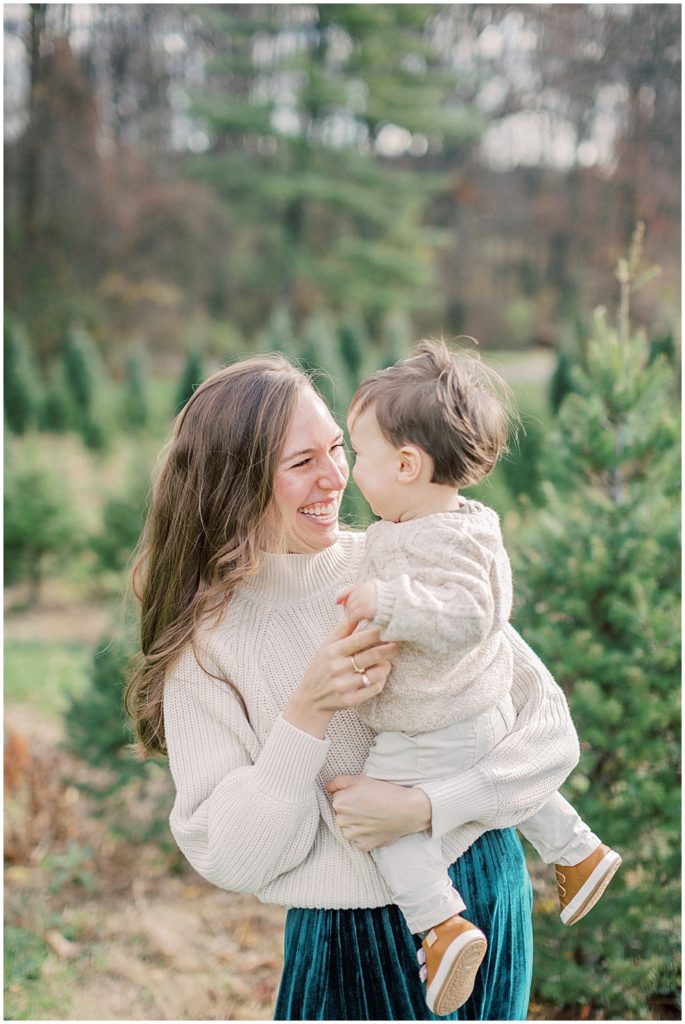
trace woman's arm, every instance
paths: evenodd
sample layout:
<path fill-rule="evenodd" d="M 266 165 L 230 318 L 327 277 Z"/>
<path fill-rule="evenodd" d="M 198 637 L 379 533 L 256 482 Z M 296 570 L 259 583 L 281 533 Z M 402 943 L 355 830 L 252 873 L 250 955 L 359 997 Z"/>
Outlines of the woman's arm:
<path fill-rule="evenodd" d="M 329 743 L 297 728 L 279 717 L 261 750 L 233 694 L 224 684 L 210 678 L 198 679 L 195 671 L 191 679 L 175 673 L 165 692 L 165 725 L 170 767 L 177 794 L 170 818 L 170 827 L 178 846 L 198 873 L 218 887 L 241 892 L 255 892 L 302 861 L 312 845 L 319 819 L 314 782 L 327 754 Z"/>
<path fill-rule="evenodd" d="M 332 793 L 336 819 L 347 838 L 366 850 L 388 843 L 405 834 L 431 828 L 434 835 L 442 835 L 474 819 L 493 828 L 519 824 L 537 810 L 560 786 L 579 761 L 579 744 L 564 694 L 544 665 L 513 627 L 507 625 L 506 632 L 512 646 L 514 668 L 512 698 L 518 713 L 512 731 L 471 769 L 459 775 L 410 789 L 361 776 L 339 776 L 326 787 Z"/>
<path fill-rule="evenodd" d="M 381 691 L 391 667 L 388 659 L 397 651 L 396 645 L 380 643 L 380 630 L 373 628 L 350 635 L 350 629 L 344 624 L 327 637 L 282 715 L 278 717 L 261 749 L 234 693 L 225 684 L 204 672 L 190 650 L 186 651 L 166 684 L 164 704 L 165 725 L 170 767 L 177 793 L 170 819 L 170 828 L 181 850 L 197 872 L 221 888 L 253 893 L 303 861 L 313 844 L 319 821 L 316 779 L 328 751 L 329 741 L 322 737 L 335 710 L 355 706 Z M 365 687 L 351 666 L 352 653 L 372 681 Z"/>
<path fill-rule="evenodd" d="M 515 826 L 535 812 L 562 784 L 578 763 L 580 750 L 578 739 L 565 696 L 547 668 L 513 627 L 508 625 L 505 632 L 512 646 L 513 662 L 513 681 L 511 695 L 517 714 L 513 729 L 470 770 L 452 779 L 421 784 L 432 803 L 432 828 L 434 834 L 441 835 L 468 821 L 475 820 L 494 828 Z"/>

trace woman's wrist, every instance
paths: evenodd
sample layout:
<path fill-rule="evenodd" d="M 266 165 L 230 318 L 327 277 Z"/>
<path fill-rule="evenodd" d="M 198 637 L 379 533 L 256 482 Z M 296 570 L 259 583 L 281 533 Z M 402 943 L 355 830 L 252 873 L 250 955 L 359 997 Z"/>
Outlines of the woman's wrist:
<path fill-rule="evenodd" d="M 412 812 L 412 820 L 416 823 L 415 832 L 430 831 L 432 827 L 432 806 L 431 801 L 427 794 L 419 787 L 414 786 L 407 789 L 410 800 Z"/>
<path fill-rule="evenodd" d="M 320 739 L 324 739 L 334 712 L 322 711 L 315 708 L 309 703 L 300 699 L 297 694 L 294 694 L 283 709 L 282 716 L 289 724 Z"/>

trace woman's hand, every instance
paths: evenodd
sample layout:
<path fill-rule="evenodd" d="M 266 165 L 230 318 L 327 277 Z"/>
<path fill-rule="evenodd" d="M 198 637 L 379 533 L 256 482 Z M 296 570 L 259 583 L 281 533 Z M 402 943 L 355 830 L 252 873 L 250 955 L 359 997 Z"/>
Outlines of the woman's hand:
<path fill-rule="evenodd" d="M 381 642 L 381 630 L 377 625 L 354 633 L 354 624 L 346 621 L 327 637 L 295 692 L 284 709 L 283 717 L 297 727 L 322 738 L 335 711 L 357 706 L 382 692 L 391 669 L 390 659 L 398 653 L 398 644 Z"/>
<path fill-rule="evenodd" d="M 365 852 L 388 844 L 405 835 L 430 829 L 432 809 L 429 797 L 418 787 L 406 787 L 360 775 L 339 775 L 332 779 L 325 788 L 332 795 L 332 803 L 338 825 L 346 839 Z"/>

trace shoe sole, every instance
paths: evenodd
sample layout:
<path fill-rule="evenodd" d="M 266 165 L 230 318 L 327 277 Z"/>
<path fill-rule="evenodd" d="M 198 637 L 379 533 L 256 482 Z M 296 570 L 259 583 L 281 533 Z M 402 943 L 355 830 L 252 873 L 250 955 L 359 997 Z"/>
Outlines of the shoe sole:
<path fill-rule="evenodd" d="M 446 949 L 435 977 L 426 991 L 426 1002 L 430 1010 L 440 1016 L 450 1014 L 463 1005 L 472 993 L 477 972 L 487 950 L 487 942 L 482 935 L 471 936 L 463 935 L 456 938 Z"/>
<path fill-rule="evenodd" d="M 571 926 L 583 918 L 596 904 L 603 894 L 622 862 L 620 855 L 614 851 L 610 851 L 597 866 L 573 899 L 564 909 L 560 915 L 562 923 L 567 926 Z"/>

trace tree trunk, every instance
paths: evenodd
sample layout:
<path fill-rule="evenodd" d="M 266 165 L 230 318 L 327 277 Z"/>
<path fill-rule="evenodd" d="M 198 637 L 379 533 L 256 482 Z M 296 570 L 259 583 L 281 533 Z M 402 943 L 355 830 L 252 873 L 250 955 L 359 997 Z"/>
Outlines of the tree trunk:
<path fill-rule="evenodd" d="M 30 4 L 28 52 L 29 56 L 29 121 L 25 139 L 25 146 L 23 166 L 23 216 L 25 236 L 30 245 L 35 239 L 37 231 L 37 212 L 40 174 L 39 169 L 41 143 L 39 126 L 37 125 L 38 109 L 43 100 L 44 80 L 44 63 L 41 54 L 41 40 L 46 28 L 47 4 Z"/>

